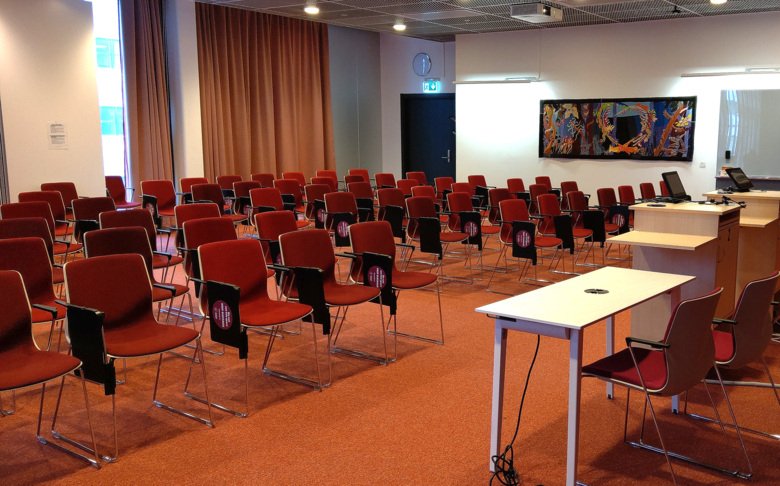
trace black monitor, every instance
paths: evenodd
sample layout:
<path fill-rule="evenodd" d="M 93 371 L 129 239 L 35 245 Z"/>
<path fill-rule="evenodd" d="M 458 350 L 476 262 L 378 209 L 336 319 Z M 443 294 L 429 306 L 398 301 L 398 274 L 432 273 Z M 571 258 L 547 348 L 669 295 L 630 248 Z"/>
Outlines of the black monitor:
<path fill-rule="evenodd" d="M 688 200 L 690 199 L 686 192 L 678 174 L 676 171 L 662 173 L 662 177 L 673 200 Z"/>
<path fill-rule="evenodd" d="M 726 172 L 733 182 L 735 186 L 735 190 L 738 192 L 748 192 L 753 186 L 751 181 L 744 172 L 741 168 L 727 168 Z"/>

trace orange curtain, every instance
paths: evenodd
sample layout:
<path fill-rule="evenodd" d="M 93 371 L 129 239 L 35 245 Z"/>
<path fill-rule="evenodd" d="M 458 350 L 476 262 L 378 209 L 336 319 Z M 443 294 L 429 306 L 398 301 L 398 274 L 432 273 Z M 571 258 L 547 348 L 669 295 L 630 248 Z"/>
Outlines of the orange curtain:
<path fill-rule="evenodd" d="M 279 175 L 284 171 L 300 171 L 313 176 L 316 169 L 333 168 L 335 163 L 330 95 L 328 43 L 327 27 L 323 24 L 197 2 L 196 8 L 201 106 L 205 176 L 212 180 L 218 175 L 238 174 L 247 179 L 252 172 L 271 172 Z"/>
<path fill-rule="evenodd" d="M 125 71 L 126 107 L 126 141 L 128 145 L 130 171 L 134 187 L 139 188 L 139 181 L 151 179 L 173 179 L 172 149 L 164 40 L 162 25 L 162 0 L 120 0 L 120 19 Z"/>

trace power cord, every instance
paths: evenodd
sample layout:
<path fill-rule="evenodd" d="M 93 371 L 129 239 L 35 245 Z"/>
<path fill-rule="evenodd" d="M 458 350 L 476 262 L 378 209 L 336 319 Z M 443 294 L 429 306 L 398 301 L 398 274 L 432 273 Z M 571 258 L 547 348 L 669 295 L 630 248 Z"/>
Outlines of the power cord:
<path fill-rule="evenodd" d="M 520 477 L 514 466 L 514 456 L 513 445 L 518 435 L 523 408 L 530 377 L 536 361 L 540 345 L 540 335 L 537 335 L 537 340 L 533 358 L 528 370 L 523 390 L 514 434 L 511 440 L 505 448 L 502 454 L 491 457 L 494 467 L 494 471 L 489 483 L 491 486 L 496 479 L 500 485 L 507 486 L 516 486 L 520 484 Z"/>

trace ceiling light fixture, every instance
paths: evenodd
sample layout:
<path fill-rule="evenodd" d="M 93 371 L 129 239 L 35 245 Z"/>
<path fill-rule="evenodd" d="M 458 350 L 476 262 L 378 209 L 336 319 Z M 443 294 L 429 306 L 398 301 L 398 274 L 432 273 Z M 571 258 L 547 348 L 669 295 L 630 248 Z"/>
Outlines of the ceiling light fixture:
<path fill-rule="evenodd" d="M 680 76 L 684 78 L 689 77 L 706 77 L 725 76 L 738 75 L 761 74 L 776 74 L 780 73 L 780 67 L 753 67 L 751 68 L 746 68 L 741 71 L 706 72 L 694 72 L 682 73 Z"/>
<path fill-rule="evenodd" d="M 307 2 L 307 3 L 304 8 L 304 12 L 310 15 L 315 15 L 319 14 L 320 10 L 317 6 L 315 2 L 311 1 L 313 2 Z"/>
<path fill-rule="evenodd" d="M 710 0 L 710 3 L 714 5 L 719 5 L 724 4 L 728 1 L 726 0 Z"/>
<path fill-rule="evenodd" d="M 398 19 L 393 26 L 393 29 L 397 31 L 402 32 L 406 30 L 406 25 L 403 21 L 402 19 Z"/>

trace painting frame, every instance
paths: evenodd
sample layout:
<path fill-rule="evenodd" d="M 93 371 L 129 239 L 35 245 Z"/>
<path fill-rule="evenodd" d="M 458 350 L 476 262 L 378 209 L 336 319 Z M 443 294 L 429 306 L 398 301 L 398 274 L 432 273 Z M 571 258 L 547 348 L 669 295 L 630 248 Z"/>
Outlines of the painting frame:
<path fill-rule="evenodd" d="M 668 97 L 597 98 L 540 100 L 538 158 L 622 160 L 667 161 L 693 161 L 697 96 L 675 96 Z"/>

